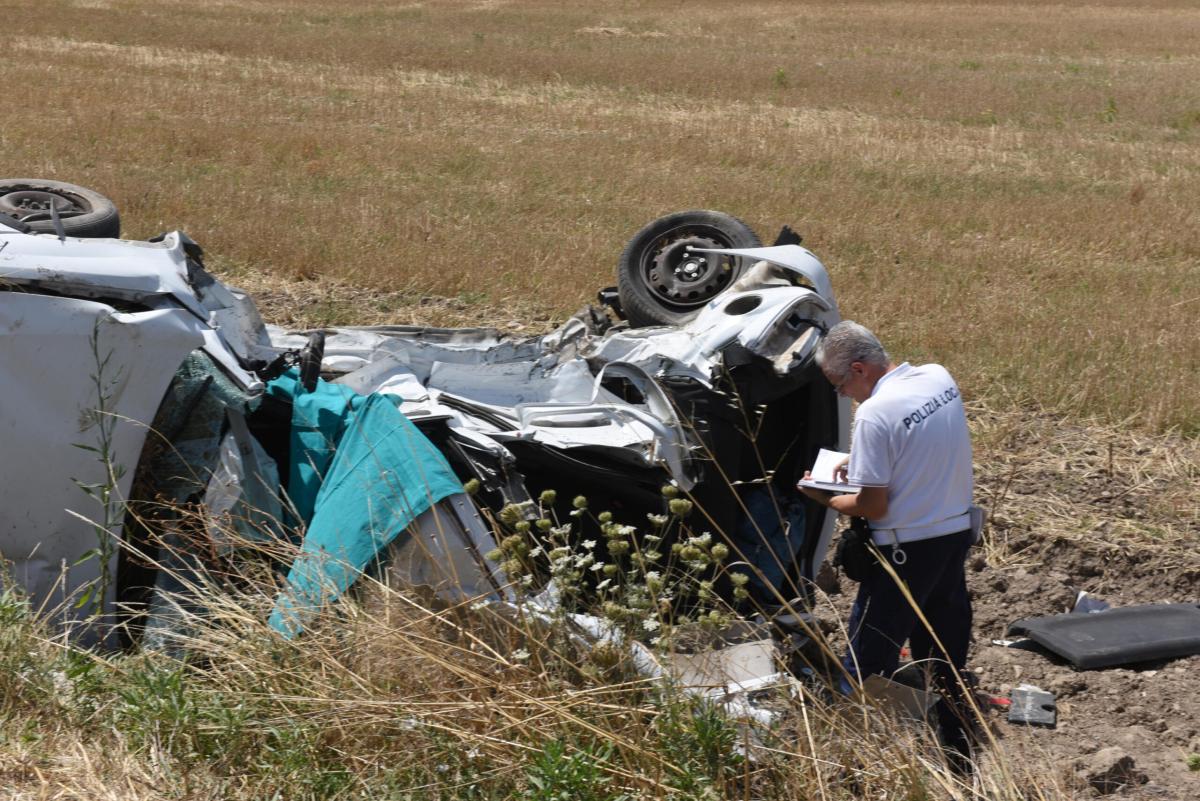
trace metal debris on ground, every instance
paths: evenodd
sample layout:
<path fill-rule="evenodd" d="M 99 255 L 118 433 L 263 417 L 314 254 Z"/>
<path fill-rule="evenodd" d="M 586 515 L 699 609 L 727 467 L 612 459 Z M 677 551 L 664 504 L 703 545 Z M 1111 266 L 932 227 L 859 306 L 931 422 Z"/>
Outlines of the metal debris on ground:
<path fill-rule="evenodd" d="M 1057 709 L 1055 695 L 1034 685 L 1022 684 L 1012 691 L 1007 721 L 1014 723 L 1052 728 L 1056 726 Z"/>

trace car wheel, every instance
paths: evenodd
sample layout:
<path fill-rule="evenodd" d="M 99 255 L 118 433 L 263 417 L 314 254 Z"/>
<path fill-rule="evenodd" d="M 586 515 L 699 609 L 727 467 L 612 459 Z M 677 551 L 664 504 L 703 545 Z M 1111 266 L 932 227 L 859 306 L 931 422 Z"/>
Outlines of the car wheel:
<path fill-rule="evenodd" d="M 55 233 L 55 228 L 51 211 L 52 207 L 57 211 L 64 233 L 72 237 L 91 238 L 117 238 L 120 234 L 120 222 L 117 208 L 111 200 L 90 189 L 62 182 L 39 179 L 2 179 L 0 183 L 0 213 L 5 213 L 27 224 L 33 231 Z"/>
<path fill-rule="evenodd" d="M 668 215 L 652 221 L 633 236 L 622 253 L 618 270 L 618 292 L 622 309 L 632 326 L 680 325 L 694 317 L 704 305 L 726 289 L 746 269 L 746 259 L 720 254 L 691 252 L 687 248 L 744 248 L 761 246 L 759 238 L 744 222 L 723 212 L 705 210 L 691 210 Z"/>

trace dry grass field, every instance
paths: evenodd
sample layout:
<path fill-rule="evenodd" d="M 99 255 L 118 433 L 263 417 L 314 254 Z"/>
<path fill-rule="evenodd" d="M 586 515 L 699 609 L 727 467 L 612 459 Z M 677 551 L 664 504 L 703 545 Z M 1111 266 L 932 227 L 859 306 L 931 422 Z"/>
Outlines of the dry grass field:
<path fill-rule="evenodd" d="M 641 2 L 356 2 L 161 0 L 2 1 L 0 175 L 53 177 L 96 187 L 118 200 L 130 237 L 181 226 L 206 246 L 216 270 L 255 289 L 309 301 L 278 313 L 309 322 L 543 320 L 567 315 L 614 279 L 616 258 L 630 233 L 657 215 L 682 208 L 717 208 L 743 217 L 767 239 L 785 222 L 796 227 L 831 270 L 846 315 L 875 326 L 900 355 L 948 363 L 971 396 L 1193 433 L 1200 429 L 1200 338 L 1200 8 L 1189 0 L 1124 3 Z"/>
<path fill-rule="evenodd" d="M 117 201 L 130 239 L 180 227 L 203 245 L 213 271 L 254 293 L 269 321 L 306 326 L 340 323 L 492 324 L 538 334 L 614 283 L 618 255 L 632 232 L 662 213 L 712 207 L 746 219 L 766 241 L 789 223 L 829 268 L 844 314 L 876 329 L 898 357 L 946 363 L 970 399 L 980 497 L 994 517 L 970 578 L 978 612 L 972 666 L 994 693 L 1025 679 L 1058 688 L 1065 702 L 1058 732 L 1003 729 L 973 786 L 949 778 L 921 734 L 863 715 L 808 705 L 759 764 L 729 758 L 740 732 L 691 708 L 659 704 L 612 664 L 529 645 L 530 662 L 474 641 L 466 610 L 440 615 L 396 594 L 380 613 L 347 603 L 299 645 L 283 643 L 262 625 L 271 593 L 216 598 L 213 618 L 197 622 L 190 666 L 140 654 L 86 655 L 49 637 L 14 593 L 0 591 L 0 799 L 610 799 L 614 798 L 1041 801 L 1093 798 L 1074 761 L 1125 735 L 1149 782 L 1114 798 L 1189 801 L 1200 795 L 1199 656 L 1157 670 L 1090 673 L 1087 682 L 1039 657 L 986 646 L 1017 615 L 1052 613 L 1084 586 L 1119 604 L 1197 599 L 1200 499 L 1200 6 L 1194 0 L 722 2 L 718 0 L 428 0 L 0 0 L 0 177 L 46 177 L 91 186 Z M 843 620 L 845 593 L 821 614 Z"/>

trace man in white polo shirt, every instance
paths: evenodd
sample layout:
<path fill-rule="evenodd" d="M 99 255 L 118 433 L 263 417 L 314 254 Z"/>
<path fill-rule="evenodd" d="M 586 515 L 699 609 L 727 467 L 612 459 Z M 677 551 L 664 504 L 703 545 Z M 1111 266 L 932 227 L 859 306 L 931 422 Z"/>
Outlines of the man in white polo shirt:
<path fill-rule="evenodd" d="M 971 637 L 972 613 L 965 580 L 964 560 L 972 541 L 969 510 L 973 489 L 971 444 L 963 405 L 955 381 L 941 365 L 894 364 L 876 337 L 867 328 L 847 320 L 832 327 L 817 348 L 816 361 L 838 392 L 858 402 L 848 465 L 838 470 L 847 481 L 863 488 L 856 494 L 834 495 L 801 487 L 809 496 L 843 514 L 868 519 L 874 543 L 908 590 L 930 627 L 925 626 L 893 577 L 877 563 L 860 585 L 850 620 L 851 647 L 843 662 L 848 675 L 860 678 L 874 673 L 889 676 L 897 670 L 901 646 L 909 640 L 913 659 L 934 665 L 937 688 L 948 701 L 938 712 L 944 737 L 958 768 L 967 767 L 970 752 L 969 727 L 963 725 L 967 712 L 960 684 Z"/>

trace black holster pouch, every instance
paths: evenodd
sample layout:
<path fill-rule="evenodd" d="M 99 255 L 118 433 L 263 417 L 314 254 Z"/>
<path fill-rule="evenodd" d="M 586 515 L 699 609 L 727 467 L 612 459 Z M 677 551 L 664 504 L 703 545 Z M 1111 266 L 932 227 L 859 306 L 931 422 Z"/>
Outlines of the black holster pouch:
<path fill-rule="evenodd" d="M 854 581 L 861 582 L 878 559 L 877 552 L 872 544 L 870 526 L 865 518 L 853 517 L 849 527 L 844 531 L 836 549 L 834 564 L 842 570 L 846 577 Z"/>

